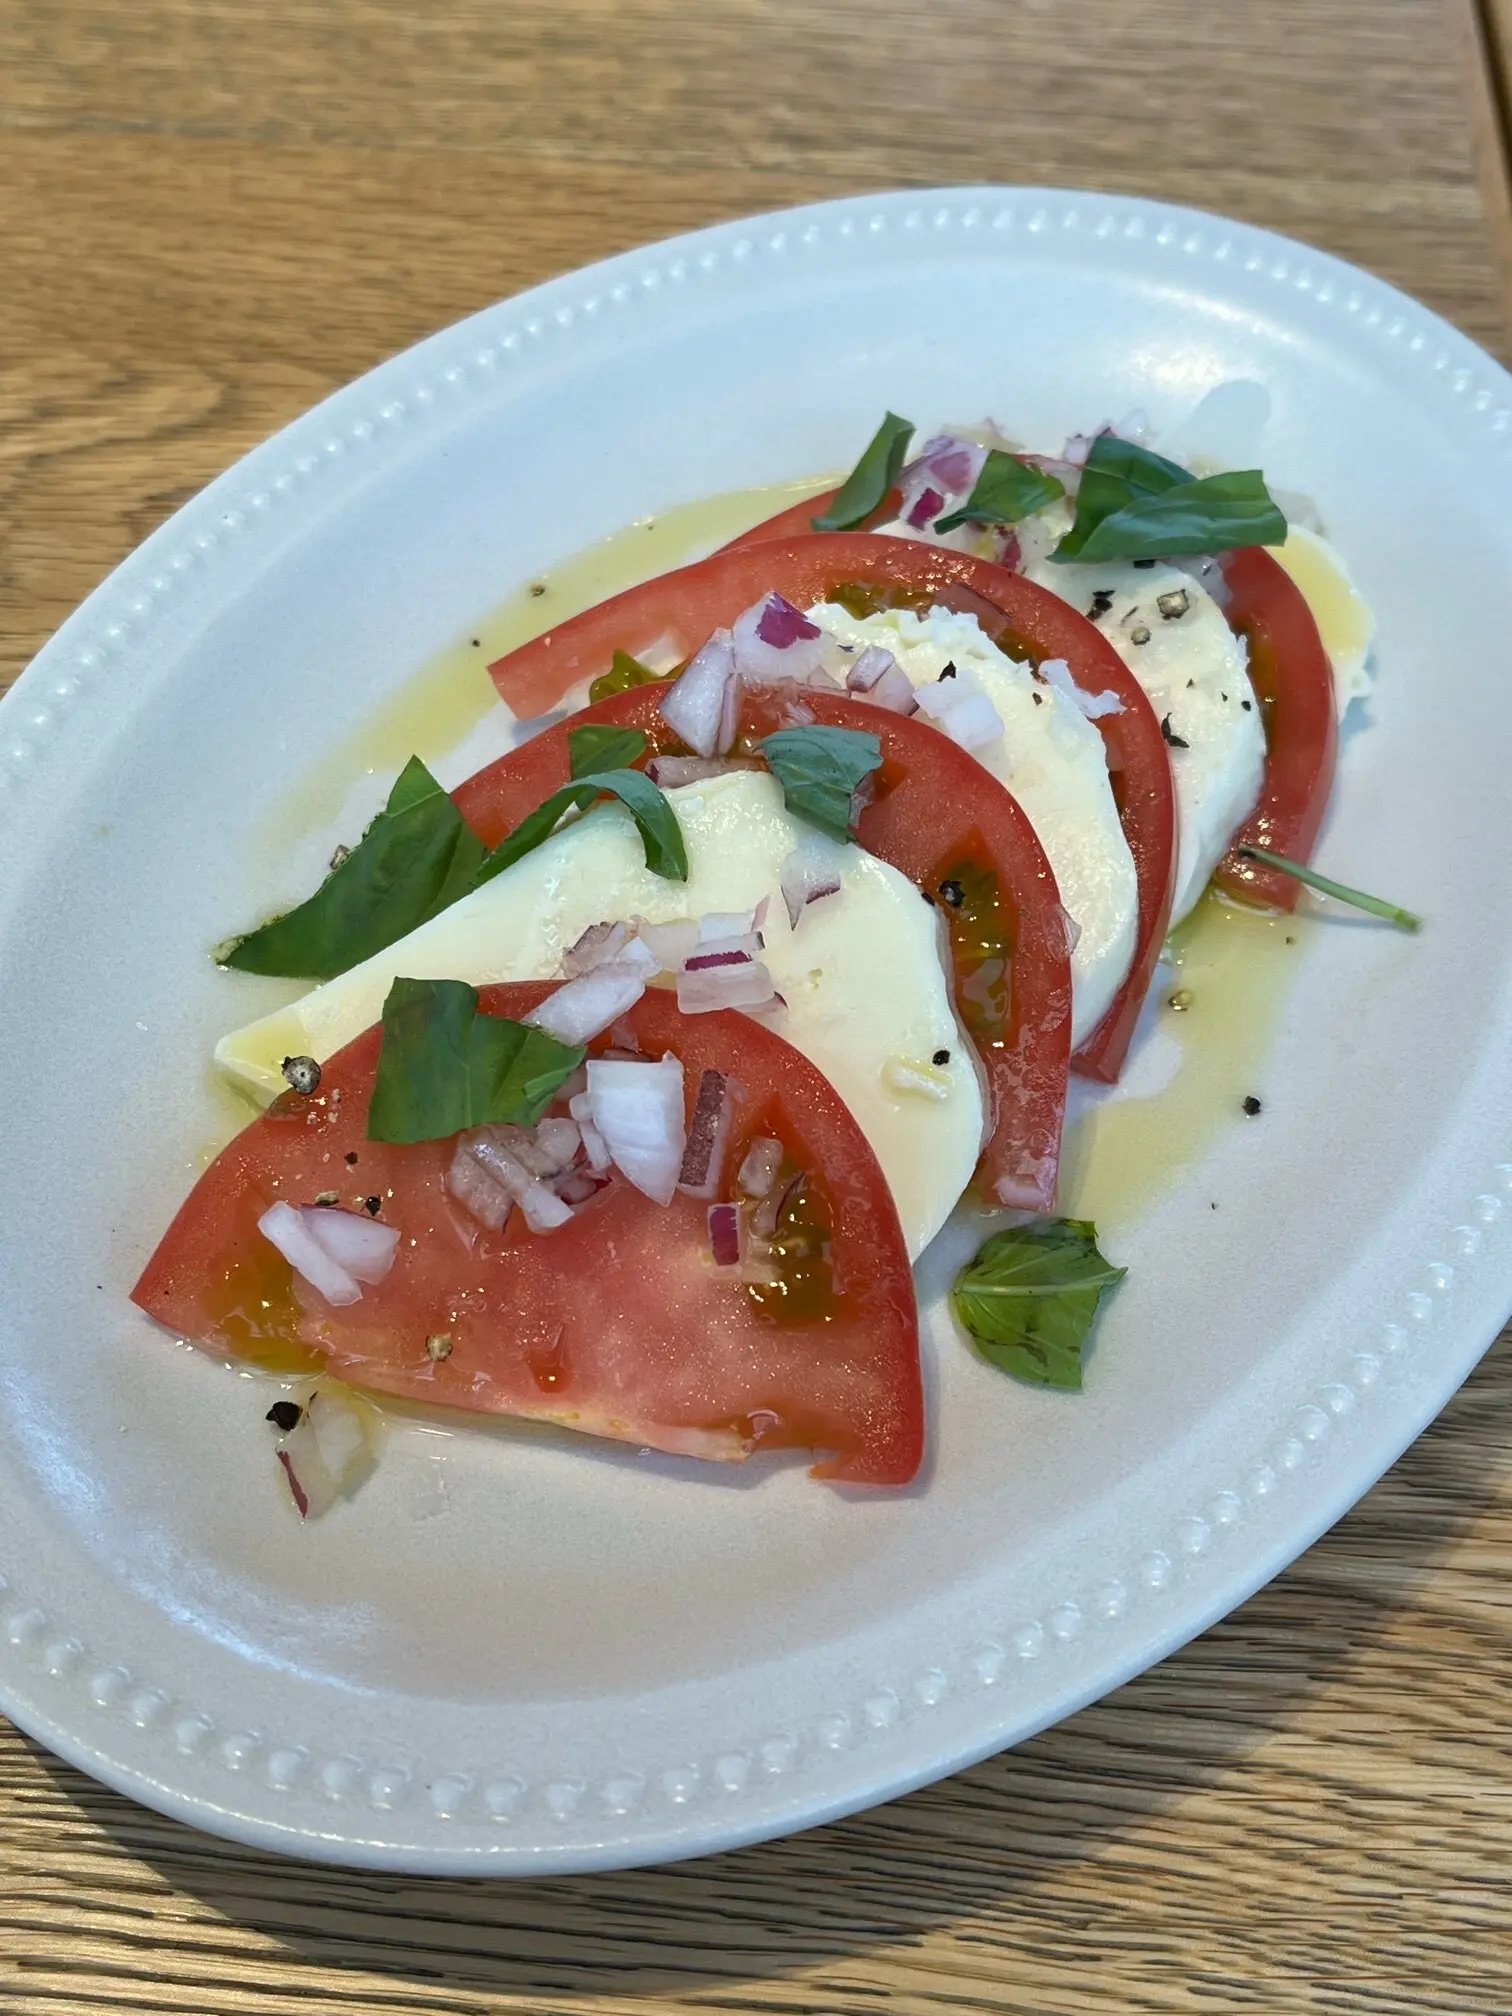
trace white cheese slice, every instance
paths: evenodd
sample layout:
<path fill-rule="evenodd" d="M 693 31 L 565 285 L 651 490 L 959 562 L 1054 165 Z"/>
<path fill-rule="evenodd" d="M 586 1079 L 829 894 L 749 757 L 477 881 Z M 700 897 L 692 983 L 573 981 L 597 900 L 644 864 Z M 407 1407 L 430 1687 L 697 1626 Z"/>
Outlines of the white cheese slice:
<path fill-rule="evenodd" d="M 1178 814 L 1178 869 L 1172 924 L 1194 907 L 1234 834 L 1258 800 L 1265 762 L 1264 727 L 1248 674 L 1246 648 L 1212 597 L 1191 577 L 1169 563 L 1059 564 L 1045 561 L 1035 568 L 1033 577 L 1089 616 L 1137 677 L 1159 717 L 1166 725 Z"/>
<path fill-rule="evenodd" d="M 615 803 L 598 806 L 478 891 L 372 959 L 221 1040 L 214 1055 L 222 1069 L 267 1096 L 283 1090 L 282 1059 L 301 1054 L 324 1060 L 377 1020 L 394 976 L 462 979 L 475 985 L 556 975 L 564 952 L 591 923 L 641 916 L 652 922 L 747 910 L 769 897 L 763 956 L 787 1005 L 770 1025 L 811 1059 L 840 1093 L 875 1150 L 893 1192 L 911 1254 L 921 1251 L 954 1207 L 975 1167 L 985 1126 L 977 1064 L 956 1021 L 940 954 L 937 915 L 907 878 L 858 847 L 829 842 L 787 814 L 779 786 L 768 774 L 743 770 L 668 792 L 687 844 L 689 880 L 676 884 L 649 871 L 630 815 Z M 810 853 L 831 849 L 842 892 L 810 903 L 792 929 L 778 888 L 781 864 L 800 841 Z"/>
<path fill-rule="evenodd" d="M 809 615 L 844 646 L 878 645 L 892 652 L 915 687 L 937 681 L 948 663 L 974 676 L 1004 723 L 1002 736 L 971 751 L 1016 797 L 1037 833 L 1056 877 L 1062 903 L 1081 930 L 1072 957 L 1074 1040 L 1079 1043 L 1092 1033 L 1107 1011 L 1131 965 L 1137 932 L 1138 892 L 1135 868 L 1114 804 L 1102 736 L 1070 700 L 1035 678 L 1030 667 L 1008 658 L 982 633 L 975 616 L 937 608 L 922 617 L 910 610 L 885 611 L 859 619 L 837 605 L 819 604 Z"/>

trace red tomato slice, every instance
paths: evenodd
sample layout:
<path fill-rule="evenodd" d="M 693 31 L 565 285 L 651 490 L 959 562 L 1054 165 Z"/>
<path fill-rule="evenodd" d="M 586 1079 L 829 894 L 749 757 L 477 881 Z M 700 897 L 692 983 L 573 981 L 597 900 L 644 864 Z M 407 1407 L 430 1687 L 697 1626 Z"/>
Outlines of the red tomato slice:
<path fill-rule="evenodd" d="M 1053 1210 L 1070 1041 L 1071 991 L 1064 922 L 1053 874 L 1026 815 L 1004 787 L 967 752 L 929 725 L 832 693 L 803 689 L 802 704 L 818 722 L 870 731 L 880 737 L 884 758 L 875 798 L 858 820 L 858 837 L 867 850 L 899 869 L 930 895 L 949 925 L 957 1007 L 987 1070 L 993 1126 L 981 1165 L 985 1187 L 1003 1204 L 1036 1211 Z M 609 697 L 547 730 L 466 782 L 452 796 L 466 819 L 491 847 L 568 778 L 568 730 L 592 721 L 639 727 L 655 752 L 678 747 L 659 711 L 660 690 L 643 687 Z M 744 694 L 739 747 L 784 724 L 786 696 L 767 690 Z"/>
<path fill-rule="evenodd" d="M 683 1061 L 691 1101 L 703 1070 L 737 1072 L 743 1091 L 729 1168 L 756 1136 L 775 1136 L 818 1184 L 819 1212 L 828 1218 L 832 1286 L 814 1314 L 777 1320 L 755 1291 L 712 1266 L 705 1203 L 679 1194 L 666 1209 L 617 1181 L 554 1233 L 533 1235 L 513 1216 L 499 1236 L 482 1231 L 444 1189 L 452 1142 L 397 1146 L 367 1141 L 364 1130 L 381 1035 L 371 1028 L 324 1065 L 320 1093 L 286 1118 L 273 1109 L 246 1128 L 198 1181 L 139 1280 L 132 1298 L 158 1321 L 222 1354 L 287 1363 L 292 1349 L 359 1387 L 472 1411 L 530 1417 L 678 1453 L 738 1460 L 755 1446 L 827 1451 L 813 1474 L 854 1483 L 905 1484 L 922 1457 L 923 1411 L 914 1287 L 902 1231 L 879 1164 L 838 1094 L 807 1059 L 754 1019 L 728 1012 L 682 1017 L 670 992 L 652 989 L 627 1017 L 648 1056 L 671 1051 Z M 257 1229 L 257 1219 L 277 1198 L 308 1204 L 340 1179 L 343 1205 L 370 1193 L 402 1235 L 392 1272 L 351 1308 L 331 1309 L 312 1290 L 297 1294 L 290 1267 Z M 557 983 L 526 983 L 484 989 L 484 1010 L 519 1019 Z M 451 1354 L 433 1361 L 425 1340 L 446 1332 Z"/>
<path fill-rule="evenodd" d="M 1296 907 L 1301 885 L 1291 876 L 1244 857 L 1238 850 L 1250 843 L 1303 863 L 1309 860 L 1330 795 L 1337 754 L 1337 719 L 1332 671 L 1309 605 L 1288 572 L 1262 547 L 1231 552 L 1222 563 L 1229 596 L 1225 611 L 1230 626 L 1248 645 L 1250 676 L 1261 705 L 1268 746 L 1260 800 L 1215 871 L 1214 881 L 1234 898 L 1290 911 Z M 1119 1008 L 1128 1006 L 1122 998 L 1074 1061 L 1076 1068 L 1111 1082 L 1117 1075 L 1138 1010 L 1118 1041 Z M 829 490 L 775 514 L 720 550 L 734 552 L 765 541 L 786 539 L 811 529 L 812 517 L 827 507 L 835 493 Z M 895 517 L 899 497 L 895 491 L 866 523 L 876 525 Z"/>
<path fill-rule="evenodd" d="M 970 609 L 988 635 L 1021 660 L 1065 659 L 1077 684 L 1090 693 L 1117 691 L 1124 710 L 1096 722 L 1105 742 L 1115 799 L 1137 870 L 1139 905 L 1138 933 L 1130 971 L 1103 1021 L 1075 1055 L 1074 1068 L 1105 1082 L 1116 1081 L 1165 939 L 1176 868 L 1174 786 L 1159 723 L 1141 686 L 1097 628 L 1059 598 L 1000 565 L 916 541 L 856 533 L 815 534 L 766 543 L 761 528 L 707 560 L 639 585 L 579 616 L 490 665 L 501 694 L 520 715 L 544 712 L 580 681 L 609 669 L 616 648 L 637 655 L 664 641 L 682 657 L 772 589 L 803 609 L 845 584 L 859 584 L 900 602 Z M 811 514 L 825 500 L 810 500 L 798 509 Z"/>
<path fill-rule="evenodd" d="M 1309 860 L 1329 798 L 1337 755 L 1338 729 L 1332 668 L 1305 597 L 1285 569 L 1263 548 L 1245 548 L 1226 555 L 1223 565 L 1229 598 L 1225 612 L 1231 626 L 1248 644 L 1250 677 L 1260 704 L 1268 752 L 1259 802 L 1214 873 L 1219 886 L 1238 899 L 1292 911 L 1301 886 L 1285 873 L 1241 856 L 1240 847 L 1255 844 L 1299 862 Z"/>

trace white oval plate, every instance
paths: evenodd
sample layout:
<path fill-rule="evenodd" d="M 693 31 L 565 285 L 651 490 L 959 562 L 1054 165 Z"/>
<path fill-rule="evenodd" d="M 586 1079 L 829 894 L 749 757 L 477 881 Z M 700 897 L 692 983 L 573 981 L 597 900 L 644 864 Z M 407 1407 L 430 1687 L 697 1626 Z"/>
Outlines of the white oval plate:
<path fill-rule="evenodd" d="M 672 1858 L 744 1843 L 876 1802 L 1019 1739 L 1147 1666 L 1247 1595 L 1340 1515 L 1437 1411 L 1494 1335 L 1511 1299 L 1512 856 L 1500 831 L 1512 721 L 1501 592 L 1512 571 L 1509 378 L 1470 342 L 1397 292 L 1321 254 L 1221 219 L 1095 195 L 984 189 L 852 199 L 703 232 L 558 280 L 442 333 L 343 391 L 249 456 L 154 535 L 69 621 L 0 707 L 0 1098 L 6 1118 L 0 1244 L 0 1702 L 66 1758 L 158 1808 L 248 1843 L 403 1871 L 540 1873 Z M 946 1255 L 925 1261 L 932 1451 L 917 1489 L 864 1500 L 758 1464 L 738 1475 L 560 1439 L 397 1430 L 377 1475 L 352 1503 L 304 1531 L 281 1508 L 255 1389 L 156 1333 L 125 1297 L 215 1125 L 200 1061 L 267 984 L 214 972 L 204 949 L 269 895 L 255 835 L 294 777 L 481 609 L 550 560 L 668 502 L 846 463 L 886 405 L 925 419 L 992 412 L 1034 441 L 1139 405 L 1165 425 L 1235 375 L 1270 388 L 1269 476 L 1315 497 L 1380 616 L 1382 673 L 1366 732 L 1349 737 L 1322 861 L 1430 913 L 1421 938 L 1344 922 L 1312 935 L 1266 1078 L 1264 1119 L 1233 1129 L 1134 1235 L 1082 1399 L 1026 1391 L 974 1360 L 941 1318 Z"/>

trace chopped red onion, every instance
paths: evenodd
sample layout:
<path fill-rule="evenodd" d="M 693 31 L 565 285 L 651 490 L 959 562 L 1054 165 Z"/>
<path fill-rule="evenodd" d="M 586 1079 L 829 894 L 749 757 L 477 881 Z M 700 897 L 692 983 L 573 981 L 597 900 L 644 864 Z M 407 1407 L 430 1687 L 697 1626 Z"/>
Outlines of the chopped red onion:
<path fill-rule="evenodd" d="M 610 1032 L 614 1048 L 636 1058 L 642 1054 L 639 1040 L 633 1027 L 627 1019 L 622 1016 L 612 1027 Z"/>
<path fill-rule="evenodd" d="M 774 591 L 766 598 L 757 621 L 756 632 L 761 641 L 777 649 L 785 649 L 797 642 L 816 638 L 821 634 L 819 626 L 779 593 Z"/>
<path fill-rule="evenodd" d="M 919 709 L 912 683 L 891 652 L 880 646 L 869 646 L 857 657 L 846 678 L 849 690 L 890 711 L 909 716 Z"/>
<path fill-rule="evenodd" d="M 788 854 L 779 870 L 779 887 L 787 910 L 790 926 L 795 929 L 806 905 L 841 892 L 841 879 L 830 852 L 810 843 L 803 843 Z"/>
<path fill-rule="evenodd" d="M 719 630 L 705 643 L 659 702 L 659 710 L 668 725 L 690 749 L 707 758 L 723 752 L 731 745 L 723 740 L 726 693 L 735 677 L 735 658 L 729 631 Z"/>
<path fill-rule="evenodd" d="M 593 1123 L 591 1099 L 585 1091 L 572 1099 L 570 1110 L 580 1129 L 584 1154 L 591 1171 L 599 1175 L 608 1170 L 612 1159 L 603 1137 Z"/>
<path fill-rule="evenodd" d="M 681 919 L 656 926 L 637 919 L 637 935 L 658 960 L 660 971 L 677 972 L 699 941 L 699 925 L 694 919 Z"/>
<path fill-rule="evenodd" d="M 647 976 L 646 961 L 653 956 L 642 946 L 639 958 L 620 958 L 596 967 L 560 987 L 525 1018 L 527 1024 L 541 1029 L 565 1043 L 581 1045 L 608 1028 L 643 996 Z"/>
<path fill-rule="evenodd" d="M 669 1053 L 659 1061 L 591 1059 L 588 1065 L 591 1122 L 603 1137 L 612 1159 L 629 1181 L 660 1205 L 670 1204 L 675 1194 L 685 1145 L 683 1065 Z"/>
<path fill-rule="evenodd" d="M 460 1143 L 486 1171 L 520 1206 L 532 1231 L 549 1232 L 570 1220 L 573 1211 L 543 1183 L 516 1151 L 519 1130 L 485 1126 L 460 1137 Z"/>
<path fill-rule="evenodd" d="M 696 971 L 683 971 L 676 984 L 679 1010 L 687 1015 L 729 1009 L 761 1009 L 772 1004 L 775 992 L 769 970 L 762 961 L 746 959 L 740 963 Z"/>
<path fill-rule="evenodd" d="M 824 661 L 830 643 L 820 627 L 780 596 L 769 595 L 743 612 L 731 628 L 734 663 L 740 678 L 749 684 L 760 685 L 788 681 L 803 683 Z"/>
<path fill-rule="evenodd" d="M 331 1260 L 359 1282 L 371 1285 L 382 1281 L 393 1267 L 400 1236 L 396 1227 L 379 1223 L 366 1212 L 356 1212 L 330 1207 L 302 1207 L 300 1214 L 305 1224 Z"/>
<path fill-rule="evenodd" d="M 361 1287 L 355 1277 L 332 1257 L 307 1224 L 304 1213 L 280 1199 L 258 1219 L 258 1229 L 281 1253 L 300 1278 L 334 1307 L 350 1306 L 361 1298 Z"/>
<path fill-rule="evenodd" d="M 752 964 L 764 947 L 760 934 L 750 931 L 735 936 L 701 939 L 697 949 L 684 961 L 683 972 L 694 973 L 727 966 Z"/>
<path fill-rule="evenodd" d="M 708 1216 L 710 1246 L 715 1264 L 722 1268 L 732 1268 L 740 1265 L 740 1216 L 738 1206 L 730 1203 L 715 1203 L 710 1206 Z"/>
<path fill-rule="evenodd" d="M 921 528 L 931 523 L 934 518 L 942 513 L 945 502 L 945 494 L 931 485 L 926 484 L 906 514 L 905 522 L 914 528 Z"/>
<path fill-rule="evenodd" d="M 1090 695 L 1078 686 L 1066 659 L 1049 659 L 1041 662 L 1037 668 L 1040 678 L 1070 702 L 1088 720 L 1095 720 L 1125 711 L 1122 699 L 1112 689 Z"/>
<path fill-rule="evenodd" d="M 653 757 L 645 766 L 646 773 L 662 790 L 671 790 L 746 767 L 742 762 L 719 757 L 690 757 L 673 755 Z M 738 705 L 738 687 L 733 680 L 726 693 L 734 695 Z"/>
<path fill-rule="evenodd" d="M 702 1072 L 679 1174 L 678 1188 L 687 1194 L 704 1199 L 718 1196 L 734 1109 L 732 1082 L 726 1074 L 711 1070 Z"/>
<path fill-rule="evenodd" d="M 450 1194 L 485 1228 L 494 1232 L 502 1230 L 513 1207 L 513 1198 L 478 1162 L 460 1138 L 447 1171 L 446 1186 Z"/>
<path fill-rule="evenodd" d="M 763 1197 L 769 1193 L 776 1179 L 784 1153 L 782 1143 L 775 1139 L 764 1137 L 754 1140 L 742 1161 L 736 1180 L 738 1188 L 746 1195 L 755 1198 Z"/>
<path fill-rule="evenodd" d="M 321 1388 L 304 1400 L 299 1422 L 283 1439 L 276 1453 L 302 1520 L 322 1516 L 340 1498 L 351 1494 L 372 1469 L 373 1449 L 366 1421 L 355 1404 L 335 1388 Z"/>
<path fill-rule="evenodd" d="M 548 1163 L 547 1170 L 539 1173 L 556 1173 L 569 1168 L 577 1157 L 581 1144 L 580 1130 L 574 1119 L 559 1117 L 547 1117 L 539 1121 L 535 1131 L 537 1144 Z"/>
<path fill-rule="evenodd" d="M 605 1188 L 610 1178 L 591 1169 L 581 1169 L 569 1173 L 557 1183 L 556 1188 L 563 1201 L 576 1209 Z M 608 1159 L 606 1155 L 603 1168 L 608 1169 Z"/>
<path fill-rule="evenodd" d="M 628 938 L 630 928 L 625 922 L 606 922 L 589 925 L 563 956 L 563 971 L 568 978 L 575 978 L 618 956 Z"/>

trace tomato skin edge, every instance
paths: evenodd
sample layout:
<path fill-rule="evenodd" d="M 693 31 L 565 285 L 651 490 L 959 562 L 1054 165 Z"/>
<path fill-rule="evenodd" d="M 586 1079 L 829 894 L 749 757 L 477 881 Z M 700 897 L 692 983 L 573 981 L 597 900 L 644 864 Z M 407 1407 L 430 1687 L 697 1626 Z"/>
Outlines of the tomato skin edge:
<path fill-rule="evenodd" d="M 1247 858 L 1240 850 L 1254 844 L 1303 864 L 1309 860 L 1329 801 L 1337 759 L 1338 723 L 1333 671 L 1310 608 L 1292 577 L 1265 548 L 1245 548 L 1224 556 L 1223 568 L 1228 594 L 1225 615 L 1248 647 L 1250 679 L 1262 710 L 1267 753 L 1260 798 L 1215 871 L 1214 880 L 1224 893 L 1246 904 L 1294 911 L 1303 885 L 1283 872 Z"/>

